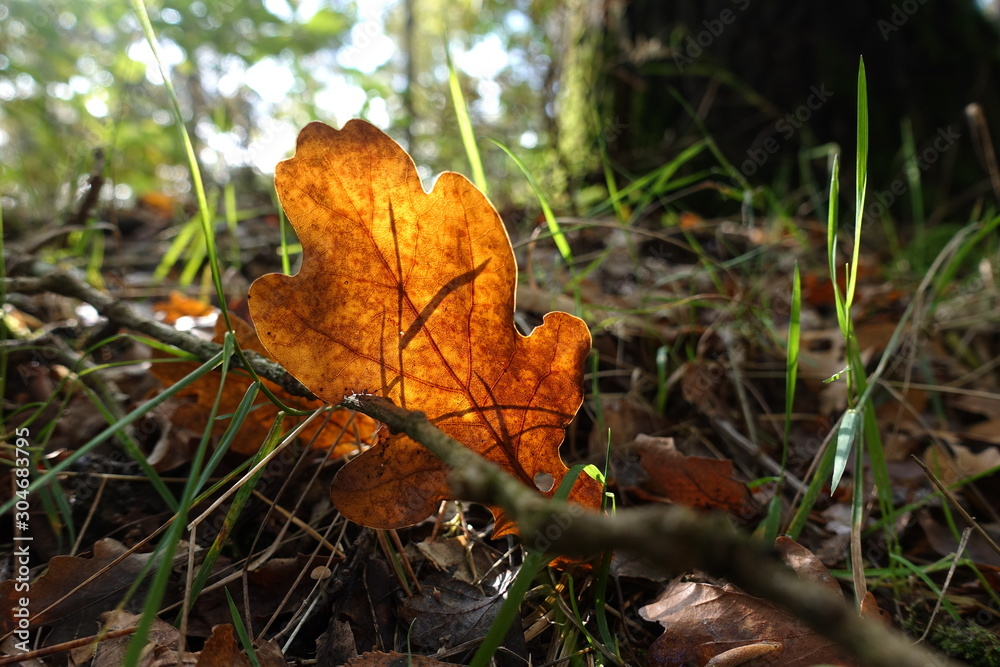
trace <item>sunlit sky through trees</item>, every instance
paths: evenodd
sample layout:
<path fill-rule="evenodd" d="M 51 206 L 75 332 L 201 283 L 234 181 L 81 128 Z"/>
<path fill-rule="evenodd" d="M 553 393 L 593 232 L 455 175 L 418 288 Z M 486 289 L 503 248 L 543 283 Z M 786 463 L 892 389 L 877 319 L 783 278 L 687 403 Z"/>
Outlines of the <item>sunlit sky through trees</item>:
<path fill-rule="evenodd" d="M 524 153 L 545 145 L 545 116 L 554 112 L 544 91 L 552 61 L 552 40 L 545 38 L 547 13 L 528 2 L 447 3 L 435 0 L 412 2 L 411 43 L 408 51 L 405 0 L 368 0 L 358 3 L 335 0 L 258 0 L 249 2 L 174 0 L 147 5 L 158 39 L 160 55 L 176 89 L 187 126 L 194 131 L 200 161 L 209 179 L 225 184 L 235 168 L 251 167 L 261 175 L 271 175 L 277 162 L 291 155 L 299 129 L 313 119 L 340 126 L 352 118 L 364 118 L 389 132 L 411 152 L 425 181 L 445 168 L 469 172 L 448 87 L 446 47 L 457 69 L 478 136 L 495 138 Z M 83 187 L 96 147 L 107 151 L 111 173 L 104 197 L 126 202 L 149 190 L 184 196 L 190 183 L 159 68 L 128 3 L 101 0 L 54 3 L 0 0 L 0 152 L 7 176 L 0 187 L 5 210 L 28 206 L 65 207 L 74 197 L 68 183 Z M 55 166 L 42 154 L 63 156 Z M 512 166 L 498 157 L 495 162 L 505 171 Z"/>

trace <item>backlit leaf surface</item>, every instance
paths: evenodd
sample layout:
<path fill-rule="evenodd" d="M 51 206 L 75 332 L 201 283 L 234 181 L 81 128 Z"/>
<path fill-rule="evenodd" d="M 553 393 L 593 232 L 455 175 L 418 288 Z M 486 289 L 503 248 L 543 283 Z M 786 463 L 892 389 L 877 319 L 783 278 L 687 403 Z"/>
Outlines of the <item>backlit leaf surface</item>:
<path fill-rule="evenodd" d="M 567 470 L 557 451 L 566 427 L 582 403 L 582 367 L 591 342 L 585 322 L 562 312 L 551 313 L 527 338 L 516 331 L 513 320 L 516 266 L 506 230 L 492 205 L 466 178 L 454 173 L 441 174 L 430 193 L 424 191 L 412 160 L 393 140 L 365 121 L 350 121 L 341 131 L 313 122 L 300 133 L 295 156 L 276 167 L 276 187 L 283 206 L 303 245 L 303 264 L 296 276 L 266 275 L 251 286 L 250 310 L 266 350 L 318 396 L 334 404 L 351 393 L 366 392 L 385 396 L 405 408 L 422 411 L 442 430 L 531 486 L 537 473 L 551 474 L 557 487 Z M 428 517 L 448 494 L 445 467 L 423 447 L 403 436 L 384 435 L 378 444 L 341 469 L 330 492 L 341 513 L 360 524 L 384 528 L 406 526 Z M 579 477 L 570 499 L 597 508 L 601 487 L 587 476 Z M 511 532 L 512 526 L 492 507 L 497 520 L 496 535 Z"/>
<path fill-rule="evenodd" d="M 179 442 L 168 441 L 159 445 L 150 458 L 156 469 L 170 469 L 189 460 L 202 433 L 207 426 L 212 407 L 222 384 L 219 415 L 233 415 L 251 384 L 249 377 L 234 372 L 229 374 L 223 385 L 220 373 L 214 372 L 206 375 L 176 394 L 176 407 L 171 418 L 173 431 L 187 433 L 189 438 L 178 437 Z M 316 418 L 300 432 L 300 437 L 317 449 L 333 448 L 332 458 L 355 452 L 360 442 L 370 439 L 377 425 L 370 417 L 345 410 L 335 410 L 328 419 Z M 232 451 L 246 455 L 254 455 L 264 441 L 278 410 L 264 394 L 260 393 L 231 447 Z M 166 386 L 171 386 L 199 367 L 196 362 L 154 363 L 150 371 Z M 231 315 L 236 340 L 244 350 L 267 355 L 251 324 Z M 270 390 L 286 404 L 298 410 L 310 410 L 324 407 L 323 402 L 293 397 L 273 382 L 264 380 Z M 221 317 L 216 324 L 214 342 L 222 343 L 226 328 Z M 214 432 L 220 436 L 229 424 L 228 419 L 218 419 L 213 425 Z M 303 418 L 288 416 L 285 424 L 293 428 Z M 166 448 L 176 451 L 161 451 Z"/>

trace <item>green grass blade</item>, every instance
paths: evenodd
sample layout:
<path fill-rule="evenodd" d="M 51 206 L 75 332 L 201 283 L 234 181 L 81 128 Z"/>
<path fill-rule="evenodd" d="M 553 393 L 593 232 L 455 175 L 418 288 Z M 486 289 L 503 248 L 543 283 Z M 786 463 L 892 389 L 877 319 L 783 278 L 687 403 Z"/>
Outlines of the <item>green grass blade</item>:
<path fill-rule="evenodd" d="M 612 550 L 608 550 L 603 554 L 598 569 L 594 592 L 595 614 L 603 645 L 609 649 L 613 649 L 619 662 L 624 664 L 619 655 L 618 644 L 610 631 L 605 607 L 610 570 L 614 554 Z M 614 502 L 614 495 L 607 492 L 607 481 L 610 471 L 612 442 L 610 429 L 608 429 L 608 438 L 605 453 L 605 464 L 603 472 L 599 478 L 602 488 L 602 513 L 606 512 L 609 498 Z M 615 511 L 614 504 L 612 510 L 612 516 Z"/>
<path fill-rule="evenodd" d="M 0 197 L 0 275 L 6 277 L 6 249 L 4 240 L 6 237 L 3 220 L 3 199 Z M 8 356 L 5 350 L 0 355 L 0 397 L 7 397 L 7 383 Z M 0 345 L 4 345 L 7 338 L 7 326 L 5 310 L 0 306 Z M 6 304 L 6 280 L 0 280 L 0 304 Z M 7 401 L 0 401 L 0 424 L 7 424 L 6 417 L 4 413 L 4 405 Z M 6 345 L 1 349 L 6 350 Z"/>
<path fill-rule="evenodd" d="M 976 249 L 980 249 L 984 240 L 994 238 L 997 230 L 1000 226 L 1000 216 L 995 216 L 987 222 L 978 224 L 979 229 L 967 242 L 963 244 L 939 275 L 935 282 L 937 294 L 944 294 L 947 288 L 951 286 L 959 269 L 963 264 L 967 256 Z"/>
<path fill-rule="evenodd" d="M 764 522 L 765 544 L 772 544 L 778 536 L 781 516 L 781 488 L 787 464 L 791 433 L 791 417 L 793 411 L 799 361 L 801 318 L 801 281 L 799 267 L 797 261 L 794 265 L 790 312 L 786 351 L 785 418 L 781 464 L 781 474 L 776 492 L 768 507 L 768 512 Z"/>
<path fill-rule="evenodd" d="M 867 85 L 863 57 L 859 66 L 858 81 L 857 136 L 855 217 L 854 245 L 849 278 L 845 299 L 845 308 L 849 312 L 855 293 L 860 253 L 860 242 L 864 217 L 864 205 L 866 194 L 869 133 L 868 120 Z"/>
<path fill-rule="evenodd" d="M 445 42 L 445 52 L 449 77 L 449 86 L 464 148 L 469 160 L 473 178 L 473 182 L 484 195 L 488 195 L 488 185 L 477 144 L 467 106 L 456 69 L 451 58 L 446 37 Z"/>
<path fill-rule="evenodd" d="M 280 245 L 281 252 L 282 272 L 286 275 L 291 275 L 290 246 L 287 236 L 288 223 L 283 209 L 279 201 L 275 191 L 274 196 L 274 201 L 279 217 Z"/>
<path fill-rule="evenodd" d="M 167 69 L 161 56 L 157 39 L 144 4 L 144 0 L 131 0 L 132 6 L 164 81 L 164 85 L 171 103 L 175 120 L 182 139 L 191 172 L 192 182 L 197 200 L 205 246 L 211 268 L 213 282 L 223 317 L 229 330 L 233 330 L 229 318 L 225 293 L 222 282 L 222 275 L 213 230 L 213 217 L 209 206 L 199 165 L 192 141 L 186 127 L 178 98 Z"/>
<path fill-rule="evenodd" d="M 105 429 L 75 451 L 71 455 L 54 466 L 38 477 L 29 487 L 28 492 L 37 491 L 70 466 L 77 460 L 88 453 L 120 430 L 136 421 L 148 412 L 171 398 L 180 391 L 214 368 L 223 361 L 224 352 L 219 352 L 186 377 L 160 394 L 153 398 Z M 0 507 L 0 514 L 8 513 L 15 503 L 16 497 Z"/>
<path fill-rule="evenodd" d="M 705 141 L 700 141 L 685 149 L 672 160 L 652 171 L 646 185 L 639 192 L 640 197 L 634 208 L 632 215 L 626 224 L 630 225 L 636 222 L 641 216 L 646 214 L 649 208 L 656 199 L 668 193 L 674 189 L 674 184 L 671 180 L 684 165 L 698 155 L 705 149 L 709 147 L 709 143 Z"/>
<path fill-rule="evenodd" d="M 219 440 L 208 463 L 207 463 L 197 486 L 199 491 L 203 488 L 237 436 L 240 428 L 253 408 L 255 400 L 259 392 L 260 382 L 254 382 L 248 389 L 233 415 L 229 425 Z M 248 467 L 250 464 L 250 458 L 244 462 Z"/>
<path fill-rule="evenodd" d="M 178 284 L 183 287 L 190 286 L 195 280 L 203 265 L 207 250 L 203 235 L 196 235 L 190 247 L 190 252 L 178 278 Z"/>
<path fill-rule="evenodd" d="M 182 226 L 159 262 L 153 274 L 154 280 L 161 280 L 166 277 L 184 252 L 193 241 L 200 228 L 197 218 L 192 218 Z"/>
<path fill-rule="evenodd" d="M 801 321 L 801 283 L 799 267 L 797 261 L 794 266 L 788 337 L 786 355 L 786 386 L 784 444 L 782 458 L 782 471 L 785 467 L 791 432 L 791 415 L 793 410 L 799 360 Z"/>
<path fill-rule="evenodd" d="M 857 434 L 862 413 L 855 409 L 848 409 L 842 419 L 837 433 L 833 474 L 831 482 L 831 492 L 835 491 L 839 484 L 847 465 L 853 443 Z"/>
<path fill-rule="evenodd" d="M 624 208 L 621 204 L 621 197 L 617 185 L 614 172 L 607 151 L 602 148 L 601 157 L 606 186 L 608 190 L 608 200 L 615 211 L 615 215 L 618 221 L 623 224 L 627 224 L 627 217 Z"/>
<path fill-rule="evenodd" d="M 219 354 L 221 358 L 221 382 L 201 439 L 192 459 L 188 480 L 184 488 L 179 506 L 167 531 L 157 548 L 157 553 L 162 553 L 162 565 L 156 572 L 145 601 L 139 623 L 129 642 L 123 664 L 130 665 L 138 664 L 141 655 L 145 648 L 150 629 L 159 609 L 172 573 L 172 564 L 174 555 L 186 529 L 186 518 L 196 496 L 197 486 L 205 456 L 211 442 L 212 428 L 221 400 L 235 341 L 233 333 L 228 331 L 223 340 L 223 349 Z"/>
<path fill-rule="evenodd" d="M 828 262 L 831 278 L 836 310 L 839 322 L 843 321 L 843 298 L 839 288 L 837 272 L 837 234 L 839 187 L 839 173 L 840 159 L 839 154 L 835 154 L 831 170 L 831 174 L 827 229 L 827 244 Z"/>
<path fill-rule="evenodd" d="M 194 580 L 188 603 L 189 607 L 193 605 L 212 572 L 215 563 L 236 524 L 237 519 L 248 501 L 253 490 L 264 471 L 263 467 L 240 487 L 236 493 L 213 543 L 209 549 Z M 258 452 L 252 458 L 252 466 L 256 465 L 273 451 L 282 438 L 282 427 L 284 415 L 279 412 Z M 242 423 L 232 422 L 229 431 L 238 431 Z"/>
<path fill-rule="evenodd" d="M 490 140 L 504 151 L 515 163 L 528 181 L 535 193 L 543 212 L 548 228 L 561 255 L 569 268 L 573 266 L 573 256 L 569 244 L 544 195 L 532 175 L 522 161 L 502 143 L 494 139 Z"/>
<path fill-rule="evenodd" d="M 135 441 L 125 430 L 120 430 L 119 439 L 126 452 L 141 469 L 150 483 L 171 510 L 175 510 L 177 501 L 155 469 L 149 464 L 147 459 Z M 82 389 L 95 407 L 101 413 L 103 418 L 112 424 L 116 421 L 115 417 L 95 393 L 87 385 L 82 385 Z"/>
<path fill-rule="evenodd" d="M 890 554 L 890 559 L 894 560 L 918 577 L 928 588 L 931 596 L 942 600 L 942 605 L 954 622 L 958 623 L 962 621 L 962 617 L 954 605 L 947 597 L 943 597 L 943 593 L 939 586 L 929 575 L 925 568 L 921 568 L 903 557 L 894 554 Z"/>
<path fill-rule="evenodd" d="M 249 635 L 228 588 L 224 588 L 234 627 L 241 644 L 248 657 L 252 667 L 260 667 L 260 663 L 253 648 L 253 643 Z"/>
<path fill-rule="evenodd" d="M 587 211 L 588 218 L 598 217 L 611 207 L 618 211 L 618 205 L 627 199 L 634 208 L 641 208 L 640 202 L 649 189 L 657 189 L 657 194 L 661 196 L 673 191 L 712 177 L 712 171 L 700 171 L 694 174 L 681 176 L 671 181 L 679 168 L 706 149 L 709 145 L 704 141 L 699 141 L 684 150 L 671 161 L 636 179 L 623 188 L 618 189 L 605 200 Z M 665 170 L 671 170 L 666 179 L 662 177 Z"/>
<path fill-rule="evenodd" d="M 682 107 L 700 132 L 707 146 L 720 166 L 724 168 L 732 179 L 745 191 L 753 190 L 742 172 L 733 165 L 719 148 L 704 122 L 702 115 L 693 108 L 687 98 L 677 88 L 671 87 L 667 90 Z"/>
<path fill-rule="evenodd" d="M 542 550 L 529 550 L 514 581 L 506 593 L 506 597 L 493 623 L 469 664 L 469 667 L 487 667 L 493 655 L 505 637 L 508 629 L 518 616 L 521 601 L 530 589 L 534 578 L 545 568 L 550 560 Z M 553 500 L 565 501 L 576 479 L 586 468 L 582 465 L 576 465 L 569 470 L 553 496 Z"/>

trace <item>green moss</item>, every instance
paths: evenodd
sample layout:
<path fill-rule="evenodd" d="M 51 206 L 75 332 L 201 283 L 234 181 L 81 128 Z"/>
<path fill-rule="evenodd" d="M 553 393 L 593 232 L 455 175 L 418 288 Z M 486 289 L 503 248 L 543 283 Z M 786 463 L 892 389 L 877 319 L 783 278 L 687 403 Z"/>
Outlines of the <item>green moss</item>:
<path fill-rule="evenodd" d="M 1000 638 L 994 632 L 971 621 L 956 623 L 950 619 L 943 618 L 936 621 L 926 641 L 937 650 L 949 656 L 963 661 L 972 667 L 1000 667 Z M 924 622 L 911 618 L 903 624 L 906 629 L 917 636 L 921 635 L 925 626 Z"/>

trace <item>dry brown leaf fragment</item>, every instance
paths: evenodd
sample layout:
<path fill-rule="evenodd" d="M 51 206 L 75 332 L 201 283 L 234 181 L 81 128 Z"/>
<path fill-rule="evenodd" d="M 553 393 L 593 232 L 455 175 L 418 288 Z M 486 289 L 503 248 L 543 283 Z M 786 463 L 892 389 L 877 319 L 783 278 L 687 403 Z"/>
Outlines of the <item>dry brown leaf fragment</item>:
<path fill-rule="evenodd" d="M 734 649 L 746 646 L 766 645 L 766 655 L 781 656 L 781 665 L 802 666 L 821 664 L 853 665 L 840 650 L 827 639 L 765 600 L 750 596 L 733 586 L 677 581 L 672 583 L 656 601 L 640 610 L 644 618 L 660 622 L 665 628 L 664 634 L 651 644 L 647 663 L 652 666 L 684 665 L 691 664 L 706 666 L 713 659 Z"/>
<path fill-rule="evenodd" d="M 177 649 L 183 645 L 179 631 L 174 627 L 158 618 L 153 618 L 146 642 L 136 667 L 152 667 L 159 664 L 194 664 L 197 656 L 186 651 L 178 655 Z M 95 645 L 73 652 L 74 661 L 79 664 L 89 659 L 89 654 L 93 655 L 92 667 L 118 667 L 123 664 L 132 636 L 128 635 L 102 641 Z M 101 633 L 137 627 L 141 619 L 140 615 L 121 610 L 101 614 Z"/>
<path fill-rule="evenodd" d="M 128 553 L 122 544 L 109 537 L 94 543 L 92 557 L 56 556 L 50 560 L 45 574 L 30 583 L 30 627 L 52 625 L 59 620 L 60 635 L 56 642 L 93 634 L 93 620 L 103 612 L 113 609 L 119 601 L 119 596 L 131 586 L 152 555 L 148 553 Z M 25 594 L 18 591 L 16 579 L 9 579 L 0 584 L 0 602 L 5 610 L 20 606 L 17 601 Z M 6 634 L 14 628 L 14 619 L 7 614 L 0 614 L 0 634 Z M 118 563 L 110 564 L 124 555 Z"/>
<path fill-rule="evenodd" d="M 639 433 L 629 451 L 638 457 L 638 463 L 647 476 L 639 485 L 629 489 L 648 499 L 663 500 L 699 509 L 722 509 L 738 517 L 753 513 L 752 501 L 746 485 L 736 480 L 733 464 L 730 460 L 685 455 L 677 450 L 672 438 L 652 437 Z"/>
<path fill-rule="evenodd" d="M 808 549 L 787 536 L 780 536 L 776 539 L 775 546 L 783 561 L 795 570 L 800 577 L 816 582 L 836 594 L 842 594 L 840 585 L 819 558 Z"/>
<path fill-rule="evenodd" d="M 441 573 L 433 573 L 422 582 L 422 592 L 403 600 L 402 617 L 409 625 L 410 636 L 415 646 L 438 649 L 452 647 L 485 637 L 493 623 L 505 596 L 502 591 L 484 590 Z"/>
<path fill-rule="evenodd" d="M 346 662 L 344 667 L 450 667 L 453 663 L 444 663 L 424 656 L 410 655 L 394 652 L 373 652 L 365 653 Z"/>
<path fill-rule="evenodd" d="M 213 627 L 211 636 L 207 639 L 198 659 L 197 667 L 250 667 L 250 661 L 240 649 L 235 636 L 233 626 L 229 624 L 221 624 Z"/>
<path fill-rule="evenodd" d="M 858 664 L 827 638 L 768 601 L 748 595 L 734 586 L 682 581 L 676 578 L 655 602 L 640 609 L 640 615 L 649 620 L 660 622 L 665 628 L 664 634 L 651 645 L 648 655 L 648 664 L 655 667 L 696 664 L 700 667 L 724 665 L 750 667 L 757 665 L 778 664 L 795 667 L 822 664 L 850 666 Z M 784 560 L 804 578 L 815 581 L 840 594 L 840 587 L 827 570 L 811 552 L 787 537 L 781 537 L 776 545 Z M 869 592 L 863 602 L 863 615 L 881 618 L 879 607 Z"/>
<path fill-rule="evenodd" d="M 557 451 L 566 429 L 582 402 L 582 367 L 591 343 L 586 323 L 566 313 L 550 313 L 529 336 L 520 335 L 513 323 L 516 265 L 504 225 L 488 200 L 462 175 L 443 173 L 430 193 L 424 191 L 412 159 L 392 139 L 370 124 L 354 120 L 339 131 L 320 123 L 309 124 L 299 135 L 294 158 L 278 164 L 275 181 L 280 200 L 303 246 L 303 265 L 296 276 L 268 275 L 257 280 L 250 289 L 250 311 L 268 353 L 318 396 L 334 404 L 353 392 L 382 395 L 404 408 L 420 410 L 439 428 L 532 487 L 537 472 L 552 475 L 556 488 L 568 470 Z M 384 434 L 379 443 L 341 469 L 330 492 L 336 506 L 349 519 L 370 526 L 389 529 L 413 524 L 430 515 L 449 494 L 444 464 L 406 436 Z M 587 475 L 580 475 L 569 497 L 591 509 L 600 506 L 601 487 Z M 497 518 L 495 536 L 514 531 L 499 508 L 491 508 Z"/>

